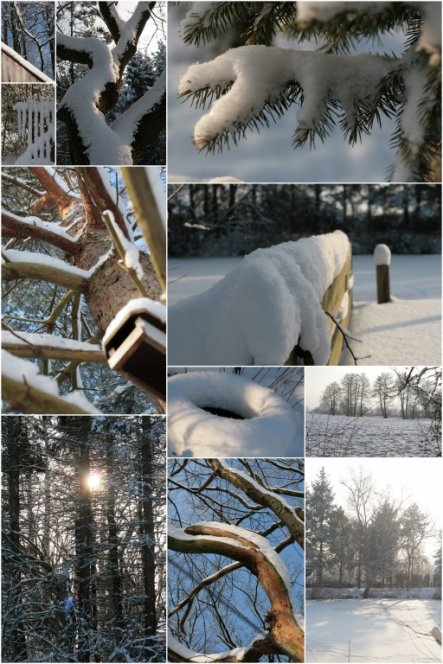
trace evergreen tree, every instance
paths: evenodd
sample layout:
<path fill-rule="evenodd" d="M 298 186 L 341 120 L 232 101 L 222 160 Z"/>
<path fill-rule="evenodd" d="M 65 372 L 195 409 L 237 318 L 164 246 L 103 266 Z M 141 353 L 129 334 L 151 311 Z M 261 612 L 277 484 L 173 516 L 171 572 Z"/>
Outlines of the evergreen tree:
<path fill-rule="evenodd" d="M 334 519 L 336 515 L 333 489 L 323 467 L 318 476 L 312 483 L 312 487 L 307 493 L 306 502 L 307 518 L 306 555 L 311 565 L 314 585 L 322 586 L 324 573 L 327 569 L 331 559 L 330 548 L 331 534 L 334 528 Z"/>
<path fill-rule="evenodd" d="M 179 94 L 204 110 L 212 103 L 211 112 L 202 117 L 195 126 L 194 141 L 197 148 L 212 152 L 236 143 L 250 130 L 256 130 L 277 120 L 296 103 L 299 107 L 297 114 L 298 124 L 292 138 L 294 149 L 307 143 L 314 147 L 317 140 L 324 141 L 335 125 L 339 125 L 345 138 L 352 146 L 386 118 L 394 118 L 396 123 L 391 142 L 397 154 L 390 177 L 397 181 L 439 180 L 441 131 L 440 118 L 441 61 L 440 56 L 440 3 L 395 2 L 375 3 L 260 2 L 216 2 L 212 3 L 194 3 L 182 24 L 182 41 L 195 46 L 213 45 L 217 57 L 211 61 L 191 66 L 180 81 Z M 363 42 L 382 43 L 382 36 L 393 29 L 404 33 L 404 50 L 400 58 L 382 53 L 374 55 L 362 54 L 357 47 Z M 294 44 L 294 49 L 274 47 L 275 37 L 280 33 Z M 317 41 L 319 50 L 297 50 L 297 43 Z"/>

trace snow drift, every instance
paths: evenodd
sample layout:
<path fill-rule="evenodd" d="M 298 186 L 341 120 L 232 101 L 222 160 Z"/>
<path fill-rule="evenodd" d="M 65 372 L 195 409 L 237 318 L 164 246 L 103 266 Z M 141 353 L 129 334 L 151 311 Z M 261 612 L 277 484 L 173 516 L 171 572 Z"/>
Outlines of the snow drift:
<path fill-rule="evenodd" d="M 270 389 L 257 384 L 241 376 L 233 374 L 210 372 L 193 372 L 174 376 L 170 379 L 168 385 L 168 436 L 169 454 L 183 456 L 226 457 L 249 456 L 303 456 L 303 436 L 299 440 L 296 435 L 297 427 L 297 412 L 277 394 Z M 243 419 L 224 417 L 209 412 L 204 408 L 210 408 L 233 412 Z"/>
<path fill-rule="evenodd" d="M 321 302 L 326 290 L 343 268 L 351 252 L 350 242 L 342 231 L 335 232 L 311 237 L 252 252 L 224 278 L 207 291 L 177 303 L 169 309 L 169 365 L 283 365 L 298 342 L 303 350 L 311 352 L 315 364 L 323 365 L 327 363 L 330 352 L 331 340 L 326 316 L 321 307 Z"/>

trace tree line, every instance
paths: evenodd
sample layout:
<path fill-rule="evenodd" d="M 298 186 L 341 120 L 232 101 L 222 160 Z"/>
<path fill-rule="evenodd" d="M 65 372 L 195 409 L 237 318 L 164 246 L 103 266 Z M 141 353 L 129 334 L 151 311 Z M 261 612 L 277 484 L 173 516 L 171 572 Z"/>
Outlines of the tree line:
<path fill-rule="evenodd" d="M 441 418 L 441 370 L 437 368 L 408 368 L 380 372 L 371 385 L 366 373 L 346 373 L 340 382 L 335 381 L 327 385 L 322 393 L 319 406 L 314 411 L 332 416 L 343 415 L 350 417 L 361 417 L 367 415 L 380 415 L 386 418 L 393 416 L 400 416 L 404 419 L 413 419 L 419 417 L 429 418 L 435 421 L 436 427 Z"/>
<path fill-rule="evenodd" d="M 355 254 L 372 253 L 376 243 L 388 243 L 394 253 L 440 253 L 440 224 L 441 194 L 438 186 L 432 185 L 300 185 L 189 184 L 185 185 L 169 185 L 169 252 L 171 256 L 215 256 L 242 255 L 258 248 L 340 228 L 350 236 Z"/>
<path fill-rule="evenodd" d="M 94 661 L 160 661 L 164 659 L 165 505 L 164 470 L 165 418 L 139 417 L 114 418 L 94 417 L 9 417 L 3 419 L 2 553 L 3 557 L 3 661 L 89 662 Z"/>
<path fill-rule="evenodd" d="M 435 555 L 433 563 L 424 555 L 423 545 L 435 532 L 430 517 L 415 503 L 405 505 L 386 495 L 378 496 L 373 478 L 362 470 L 352 473 L 342 483 L 346 489 L 349 508 L 346 510 L 336 503 L 332 483 L 323 467 L 307 492 L 306 502 L 307 520 L 307 585 L 318 587 L 343 587 L 356 586 L 364 589 L 364 597 L 369 596 L 372 587 L 391 587 L 405 588 L 433 586 L 439 588 L 441 584 L 441 548 Z"/>

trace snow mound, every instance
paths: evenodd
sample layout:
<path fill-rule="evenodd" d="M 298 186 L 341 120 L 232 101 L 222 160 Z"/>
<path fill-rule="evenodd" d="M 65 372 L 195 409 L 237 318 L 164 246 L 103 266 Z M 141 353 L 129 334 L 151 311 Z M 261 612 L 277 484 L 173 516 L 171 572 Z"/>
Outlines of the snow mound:
<path fill-rule="evenodd" d="M 389 247 L 385 244 L 378 244 L 375 248 L 374 253 L 374 257 L 375 265 L 378 266 L 384 265 L 389 266 L 391 262 L 391 251 Z"/>
<path fill-rule="evenodd" d="M 235 374 L 208 372 L 193 372 L 174 376 L 168 380 L 168 441 L 170 454 L 182 456 L 225 457 L 250 456 L 303 456 L 303 438 L 297 439 L 297 412 L 278 395 L 270 389 Z M 213 414 L 204 408 L 212 408 L 233 412 L 245 419 L 234 419 Z"/>
<path fill-rule="evenodd" d="M 243 259 L 240 264 L 209 290 L 179 302 L 169 309 L 169 364 L 179 366 L 194 365 L 283 365 L 296 345 L 311 353 L 316 364 L 326 365 L 330 352 L 330 335 L 326 316 L 320 305 L 326 290 L 343 268 L 350 254 L 350 244 L 346 235 L 339 230 L 332 233 L 304 238 L 296 242 L 287 242 L 270 248 L 256 250 Z"/>

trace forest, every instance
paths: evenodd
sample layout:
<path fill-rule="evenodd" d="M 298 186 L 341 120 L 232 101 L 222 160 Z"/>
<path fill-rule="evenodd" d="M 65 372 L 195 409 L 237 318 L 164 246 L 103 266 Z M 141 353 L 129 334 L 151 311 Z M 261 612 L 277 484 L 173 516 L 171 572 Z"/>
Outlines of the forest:
<path fill-rule="evenodd" d="M 416 502 L 402 501 L 389 494 L 389 490 L 383 492 L 377 489 L 377 476 L 365 470 L 361 466 L 346 473 L 346 477 L 341 483 L 345 489 L 347 509 L 336 503 L 330 476 L 324 467 L 310 483 L 306 496 L 307 534 L 307 586 L 317 588 L 328 587 L 343 588 L 356 587 L 363 590 L 363 597 L 370 597 L 373 589 L 379 587 L 396 588 L 435 587 L 435 599 L 441 598 L 441 546 L 435 549 L 433 559 L 424 552 L 424 544 L 438 532 L 430 516 Z"/>
<path fill-rule="evenodd" d="M 164 661 L 165 607 L 165 422 L 163 417 L 27 417 L 9 416 L 3 418 L 2 556 L 3 662 L 87 662 Z"/>
<path fill-rule="evenodd" d="M 132 300 L 141 300 L 148 306 L 161 308 L 160 299 L 165 289 L 165 268 L 166 258 L 164 216 L 165 200 L 161 168 L 119 170 L 112 168 L 57 168 L 37 167 L 10 169 L 2 175 L 2 217 L 3 355 L 3 391 L 7 412 L 21 412 L 59 414 L 106 412 L 125 414 L 164 411 L 164 403 L 152 393 L 146 393 L 108 367 L 101 343 L 106 331 L 119 312 Z"/>
<path fill-rule="evenodd" d="M 240 256 L 264 246 L 337 229 L 344 230 L 351 240 L 354 254 L 372 253 L 376 243 L 387 243 L 396 254 L 440 253 L 441 192 L 437 185 L 294 185 L 186 184 L 169 186 L 169 253 L 170 257 L 191 256 Z"/>
<path fill-rule="evenodd" d="M 169 468 L 169 516 L 168 539 L 169 626 L 168 651 L 169 660 L 178 662 L 197 661 L 304 661 L 303 611 L 304 591 L 303 551 L 304 547 L 304 464 L 302 460 L 276 459 L 191 459 L 171 460 Z"/>

